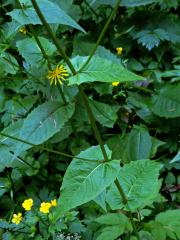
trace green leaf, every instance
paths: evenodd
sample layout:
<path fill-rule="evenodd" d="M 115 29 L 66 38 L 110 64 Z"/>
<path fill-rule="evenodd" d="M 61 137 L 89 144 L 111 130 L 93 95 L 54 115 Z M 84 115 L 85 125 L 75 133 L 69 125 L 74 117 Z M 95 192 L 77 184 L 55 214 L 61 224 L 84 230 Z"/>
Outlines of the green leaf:
<path fill-rule="evenodd" d="M 119 182 L 121 185 L 128 200 L 126 205 L 124 205 L 115 184 L 112 184 L 107 194 L 107 202 L 113 210 L 124 208 L 127 210 L 135 211 L 139 208 L 142 208 L 147 205 L 153 202 L 157 195 L 159 190 L 159 185 L 158 178 L 159 174 L 160 166 L 159 164 L 153 161 L 147 160 L 143 160 L 139 161 L 134 161 L 128 164 L 125 164 L 120 170 L 118 177 Z"/>
<path fill-rule="evenodd" d="M 154 238 L 155 239 L 162 240 L 166 240 L 166 232 L 162 225 L 160 223 L 153 221 L 148 222 L 145 226 L 145 230 L 146 229 L 151 232 L 151 233 Z"/>
<path fill-rule="evenodd" d="M 16 122 L 10 125 L 1 132 L 11 136 L 16 137 L 20 136 L 19 135 L 20 130 L 23 124 L 23 119 L 22 121 L 21 119 Z M 12 139 L 12 138 L 5 137 L 1 135 L 0 136 L 0 144 L 8 147 L 9 151 L 15 151 L 17 143 L 18 143 L 17 141 Z"/>
<path fill-rule="evenodd" d="M 108 225 L 118 225 L 125 226 L 126 224 L 127 221 L 128 223 L 128 219 L 124 214 L 120 213 L 109 213 L 105 215 L 103 215 L 95 219 L 95 221 L 101 224 Z"/>
<path fill-rule="evenodd" d="M 180 162 L 180 151 L 178 151 L 178 152 L 174 158 L 169 162 L 171 163 Z"/>
<path fill-rule="evenodd" d="M 26 61 L 28 63 L 36 66 L 37 65 L 41 63 L 41 64 L 45 62 L 45 60 L 38 45 L 37 44 L 36 40 L 33 38 L 26 38 L 28 39 L 24 39 L 17 42 L 16 45 L 19 51 L 22 56 Z M 40 41 L 47 55 L 50 56 L 56 51 L 56 47 L 47 39 L 42 37 L 39 37 L 39 41 Z"/>
<path fill-rule="evenodd" d="M 17 73 L 19 67 L 18 67 L 19 65 L 17 61 L 11 54 L 4 52 L 3 51 L 0 55 L 0 75 L 15 74 Z"/>
<path fill-rule="evenodd" d="M 145 5 L 147 5 L 158 1 L 156 0 L 122 0 L 121 3 L 122 6 L 129 7 L 135 7 Z"/>
<path fill-rule="evenodd" d="M 103 191 L 103 192 L 98 195 L 95 199 L 92 200 L 97 204 L 106 212 L 107 212 L 106 201 L 106 190 Z"/>
<path fill-rule="evenodd" d="M 151 108 L 152 111 L 157 115 L 161 117 L 170 118 L 180 117 L 180 84 L 176 84 L 172 85 L 167 85 L 161 88 L 157 94 L 152 97 Z"/>
<path fill-rule="evenodd" d="M 95 119 L 102 125 L 107 127 L 112 128 L 114 124 L 118 117 L 116 113 L 119 107 L 115 109 L 115 107 L 109 105 L 104 103 L 93 100 L 90 99 L 89 102 L 90 102 L 90 106 L 94 114 Z"/>
<path fill-rule="evenodd" d="M 110 226 L 106 227 L 101 230 L 103 232 L 95 239 L 98 240 L 111 240 L 109 239 L 113 240 L 118 239 L 116 238 L 123 234 L 124 230 L 124 229 L 121 225 L 119 226 Z"/>
<path fill-rule="evenodd" d="M 156 153 L 158 148 L 166 143 L 156 138 L 152 137 L 151 136 L 151 141 L 152 143 L 150 157 L 153 158 L 154 157 Z"/>
<path fill-rule="evenodd" d="M 73 160 L 68 167 L 64 177 L 63 182 L 61 187 L 61 191 L 60 204 L 61 206 L 59 214 L 63 214 L 62 213 L 96 198 L 99 194 L 105 190 L 107 186 L 111 184 L 117 176 L 120 168 L 119 161 L 115 160 L 110 161 L 106 162 L 103 162 L 103 157 L 100 146 L 93 146 L 82 152 L 77 156 L 83 158 L 90 160 L 85 160 L 73 159 Z M 111 158 L 111 151 L 105 146 L 109 159 Z"/>
<path fill-rule="evenodd" d="M 167 236 L 168 236 L 171 238 L 171 236 L 178 236 L 174 238 L 176 239 L 180 239 L 180 210 L 178 209 L 175 210 L 170 210 L 161 213 L 156 216 L 155 221 L 161 224 L 166 232 Z"/>
<path fill-rule="evenodd" d="M 131 130 L 131 131 L 128 138 L 127 149 L 128 153 L 128 157 L 130 161 L 145 159 L 148 159 L 150 156 L 152 143 L 151 141 L 151 137 L 146 129 L 142 128 L 135 128 Z"/>
<path fill-rule="evenodd" d="M 142 44 L 142 46 L 145 46 L 149 51 L 155 47 L 159 46 L 161 40 L 169 40 L 169 37 L 167 32 L 163 29 L 155 29 L 153 30 L 145 30 L 141 31 L 136 34 L 135 33 L 134 39 L 138 39 L 138 43 Z"/>
<path fill-rule="evenodd" d="M 121 65 L 106 59 L 101 58 L 97 56 L 94 56 L 89 63 L 83 70 L 83 71 L 69 78 L 69 85 L 76 84 L 80 85 L 81 83 L 88 82 L 92 82 L 97 81 L 102 82 L 106 82 L 110 83 L 114 81 L 121 82 L 131 81 L 144 80 L 144 78 L 133 73 L 126 69 Z M 74 58 L 73 57 L 72 62 L 77 72 L 79 70 L 86 61 L 88 57 L 82 57 L 78 56 Z"/>
<path fill-rule="evenodd" d="M 70 103 L 66 106 L 63 105 L 59 102 L 52 101 L 50 102 L 46 102 L 43 104 L 34 109 L 27 117 L 24 121 L 24 123 L 20 131 L 19 138 L 23 140 L 28 141 L 36 145 L 40 144 L 46 141 L 53 136 L 53 135 L 61 130 L 72 115 L 74 111 L 74 104 Z M 15 154 L 17 155 L 26 150 L 32 147 L 30 145 L 22 143 L 18 143 Z"/>
<path fill-rule="evenodd" d="M 38 0 L 38 5 L 45 18 L 48 23 L 55 24 L 60 24 L 67 25 L 82 31 L 85 32 L 82 27 L 78 24 L 69 16 L 59 7 L 55 4 L 50 1 L 46 0 Z M 13 18 L 13 19 L 23 25 L 30 24 L 34 24 L 34 25 L 38 24 L 42 24 L 34 9 L 31 5 L 30 0 L 28 3 L 28 6 L 25 6 L 23 10 L 21 9 L 15 9 L 7 14 Z"/>

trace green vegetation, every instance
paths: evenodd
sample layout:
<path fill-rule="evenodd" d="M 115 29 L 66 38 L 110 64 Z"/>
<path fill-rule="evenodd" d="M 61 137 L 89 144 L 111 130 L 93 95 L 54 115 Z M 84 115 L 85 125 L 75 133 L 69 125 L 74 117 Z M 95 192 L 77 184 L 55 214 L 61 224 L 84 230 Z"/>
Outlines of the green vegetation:
<path fill-rule="evenodd" d="M 180 240 L 180 218 L 179 201 L 180 178 L 177 173 L 180 168 L 179 135 L 180 119 L 180 35 L 179 0 L 45 0 L 2 0 L 0 7 L 0 239 L 5 240 L 64 240 Z"/>

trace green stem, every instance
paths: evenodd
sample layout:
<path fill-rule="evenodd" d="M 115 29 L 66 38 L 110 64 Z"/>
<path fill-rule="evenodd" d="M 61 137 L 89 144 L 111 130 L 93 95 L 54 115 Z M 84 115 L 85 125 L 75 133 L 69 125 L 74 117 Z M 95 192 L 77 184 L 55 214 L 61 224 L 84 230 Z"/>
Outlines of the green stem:
<path fill-rule="evenodd" d="M 85 93 L 82 86 L 79 86 L 80 93 L 84 103 L 87 112 L 92 125 L 92 127 L 94 131 L 94 133 L 99 144 L 101 148 L 102 153 L 104 158 L 104 161 L 108 161 L 108 157 L 102 140 L 101 136 L 97 127 L 93 113 L 89 104 L 89 102 Z"/>
<path fill-rule="evenodd" d="M 129 210 L 128 203 L 128 199 L 127 199 L 125 194 L 117 178 L 115 181 L 115 184 L 122 198 L 122 201 L 124 205 L 126 205 L 129 211 L 128 210 L 128 215 L 132 226 L 133 228 L 134 233 L 138 240 L 140 240 L 140 239 L 135 223 L 133 219 L 133 217 L 131 211 Z"/>
<path fill-rule="evenodd" d="M 49 35 L 52 39 L 58 50 L 62 56 L 69 67 L 73 75 L 76 75 L 77 73 L 74 67 L 69 58 L 64 51 L 57 39 L 55 35 L 52 31 L 49 25 L 44 17 L 35 0 L 31 0 L 33 6 L 36 12 L 47 31 Z M 98 128 L 97 128 L 94 116 L 89 104 L 86 94 L 85 94 L 83 89 L 80 85 L 79 87 L 80 93 L 82 97 L 90 120 L 96 137 L 99 144 L 101 148 L 102 153 L 104 157 L 104 161 L 108 161 L 108 157 L 100 134 Z M 87 64 L 88 64 L 95 52 L 107 29 L 113 17 L 117 10 L 121 0 L 117 0 L 117 1 L 113 10 L 104 27 L 99 37 L 95 46 L 86 62 L 78 72 L 82 71 Z M 132 226 L 134 230 L 135 235 L 137 235 L 138 240 L 140 239 L 133 219 L 132 217 L 131 222 Z M 117 189 L 119 190 L 121 189 L 120 193 L 122 198 L 126 201 L 126 198 L 123 190 L 120 185 L 120 184 L 117 185 L 121 187 Z M 117 181 L 116 181 L 116 182 L 120 183 Z"/>
<path fill-rule="evenodd" d="M 40 148 L 43 151 L 45 151 L 59 155 L 67 157 L 72 158 L 78 159 L 86 161 L 92 161 L 89 159 L 78 157 L 68 154 L 58 151 L 53 150 L 45 147 L 39 146 L 41 145 L 36 145 L 32 143 L 25 140 L 23 140 L 19 138 L 3 133 L 0 132 L 0 136 L 1 135 L 3 136 L 14 140 L 20 142 L 27 144 L 31 146 Z"/>
<path fill-rule="evenodd" d="M 121 0 L 117 0 L 115 6 L 110 15 L 99 36 L 94 48 L 92 50 L 90 54 L 90 55 L 87 60 L 84 64 L 80 69 L 78 72 L 80 72 L 85 68 L 92 58 L 97 49 L 97 48 L 99 45 L 107 30 L 111 21 L 117 10 L 119 6 Z"/>

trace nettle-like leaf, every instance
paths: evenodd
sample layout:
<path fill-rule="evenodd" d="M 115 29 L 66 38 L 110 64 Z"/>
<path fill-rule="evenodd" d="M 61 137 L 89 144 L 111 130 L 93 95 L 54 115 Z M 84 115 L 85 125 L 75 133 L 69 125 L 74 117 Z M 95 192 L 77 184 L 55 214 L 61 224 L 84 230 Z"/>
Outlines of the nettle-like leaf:
<path fill-rule="evenodd" d="M 143 30 L 139 32 L 132 38 L 137 39 L 138 43 L 142 44 L 142 46 L 145 46 L 149 51 L 155 47 L 159 46 L 161 39 L 162 41 L 167 40 L 169 40 L 169 37 L 167 32 L 163 29 L 157 29 L 153 30 Z"/>
<path fill-rule="evenodd" d="M 106 187 L 110 185 L 118 175 L 120 167 L 118 160 L 114 160 L 106 162 L 104 162 L 103 157 L 100 146 L 93 146 L 84 151 L 81 152 L 77 157 L 88 159 L 88 160 L 73 159 L 73 160 L 68 167 L 64 177 L 63 182 L 61 187 L 60 208 L 57 214 L 59 216 L 65 212 L 69 210 L 85 203 L 95 198 L 106 189 Z M 109 160 L 111 157 L 111 151 L 105 145 Z"/>
<path fill-rule="evenodd" d="M 172 85 L 167 85 L 161 88 L 157 94 L 153 95 L 150 107 L 153 112 L 157 115 L 161 117 L 169 118 L 173 118 L 178 117 L 180 116 L 180 84 L 176 84 Z"/>
<path fill-rule="evenodd" d="M 24 39 L 17 42 L 16 45 L 19 51 L 22 56 L 26 61 L 28 63 L 36 66 L 37 65 L 41 63 L 41 64 L 45 62 L 45 60 L 39 47 L 37 44 L 36 40 L 33 38 L 26 38 L 28 39 Z M 56 47 L 47 39 L 43 37 L 39 37 L 39 41 L 40 41 L 47 55 L 47 56 L 51 56 L 56 51 Z"/>
<path fill-rule="evenodd" d="M 97 238 L 97 239 L 101 240 L 108 239 L 106 240 L 112 239 L 112 240 L 116 239 L 121 235 L 127 230 L 132 231 L 132 227 L 130 223 L 128 217 L 123 214 L 119 212 L 117 213 L 109 213 L 105 215 L 103 215 L 95 219 L 95 222 L 97 222 L 103 225 L 105 225 L 105 227 L 100 229 L 97 233 L 101 232 L 100 233 Z"/>
<path fill-rule="evenodd" d="M 165 212 L 160 213 L 155 217 L 155 221 L 151 221 L 146 224 L 145 225 L 145 229 L 146 229 L 151 232 L 154 238 L 159 240 L 174 239 L 176 240 L 180 239 L 180 210 L 178 209 L 174 210 L 169 210 Z"/>
<path fill-rule="evenodd" d="M 144 80 L 144 78 L 135 74 L 128 70 L 123 67 L 122 65 L 97 56 L 94 56 L 85 68 L 79 73 L 74 76 L 72 76 L 68 79 L 69 81 L 69 85 L 76 84 L 80 85 L 81 83 L 88 82 L 93 82 L 97 81 L 102 82 L 106 82 L 110 83 L 114 81 L 121 82 L 135 81 L 140 80 Z M 88 58 L 89 57 L 82 57 L 78 56 L 74 58 L 73 57 L 72 62 L 75 67 L 77 71 L 81 68 Z"/>
<path fill-rule="evenodd" d="M 107 202 L 113 210 L 124 208 L 124 209 L 129 210 L 133 212 L 137 210 L 138 208 L 142 208 L 147 205 L 153 202 L 157 195 L 160 187 L 158 180 L 160 166 L 161 165 L 153 161 L 147 160 L 141 160 L 139 161 L 135 161 L 125 165 L 120 169 L 120 173 L 118 175 L 118 180 L 122 187 L 126 196 L 127 200 L 127 204 L 125 206 L 114 182 L 111 186 L 107 194 Z"/>
<path fill-rule="evenodd" d="M 179 238 L 180 240 L 180 209 L 175 209 L 177 210 L 171 210 L 164 212 L 161 213 L 156 216 L 155 220 L 160 223 L 161 223 L 166 232 L 166 235 L 171 238 L 173 235 L 175 238 L 173 239 L 176 239 L 176 237 L 175 237 L 176 235 L 178 240 Z"/>
<path fill-rule="evenodd" d="M 55 24 L 60 24 L 67 25 L 82 31 L 84 32 L 83 28 L 78 24 L 69 16 L 57 5 L 47 0 L 38 0 L 38 5 L 41 11 L 46 19 L 48 23 Z M 31 1 L 25 1 L 24 9 L 15 9 L 7 14 L 13 18 L 13 19 L 23 25 L 30 24 L 34 24 L 34 25 L 38 24 L 42 24 L 34 9 L 31 5 Z M 21 3 L 24 3 L 24 1 L 22 0 L 21 1 Z"/>
<path fill-rule="evenodd" d="M 62 103 L 53 101 L 55 102 L 50 101 L 52 102 L 46 102 L 34 109 L 27 117 L 24 121 L 24 122 L 19 134 L 19 138 L 26 141 L 30 142 L 36 145 L 40 144 L 46 141 L 63 128 L 66 122 L 70 119 L 74 112 L 74 104 L 70 103 L 66 106 L 61 104 Z M 19 155 L 22 152 L 30 148 L 31 146 L 27 144 L 22 143 L 18 143 L 16 147 L 15 155 Z"/>

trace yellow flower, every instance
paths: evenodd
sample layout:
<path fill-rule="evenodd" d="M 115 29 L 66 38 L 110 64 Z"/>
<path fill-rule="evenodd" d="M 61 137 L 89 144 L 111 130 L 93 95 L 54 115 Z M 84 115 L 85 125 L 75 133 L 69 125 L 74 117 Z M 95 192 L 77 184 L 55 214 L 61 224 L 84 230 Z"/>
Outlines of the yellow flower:
<path fill-rule="evenodd" d="M 123 48 L 122 47 L 118 47 L 117 49 L 116 47 L 117 54 L 120 55 L 122 54 Z"/>
<path fill-rule="evenodd" d="M 24 27 L 23 27 L 19 29 L 19 33 L 20 32 L 26 35 L 27 33 L 27 29 Z"/>
<path fill-rule="evenodd" d="M 33 205 L 33 199 L 30 198 L 30 199 L 25 200 L 22 204 L 22 206 L 26 211 L 30 211 Z"/>
<path fill-rule="evenodd" d="M 57 205 L 57 200 L 55 199 L 53 200 L 51 200 L 51 206 L 56 207 Z"/>
<path fill-rule="evenodd" d="M 62 80 L 65 80 L 65 78 L 63 78 L 69 76 L 67 69 L 62 65 L 59 66 L 59 64 L 57 67 L 50 71 L 49 70 L 47 77 L 51 80 L 50 83 L 51 86 L 53 83 L 56 85 L 58 81 L 61 85 L 62 84 Z"/>
<path fill-rule="evenodd" d="M 118 86 L 120 83 L 121 82 L 112 82 L 112 86 Z"/>
<path fill-rule="evenodd" d="M 19 214 L 13 214 L 12 223 L 15 223 L 17 226 L 22 220 L 22 213 L 17 213 Z"/>
<path fill-rule="evenodd" d="M 49 210 L 52 206 L 51 203 L 47 202 L 42 202 L 40 206 L 40 210 L 39 208 L 40 212 L 47 214 L 48 212 L 49 214 Z"/>

